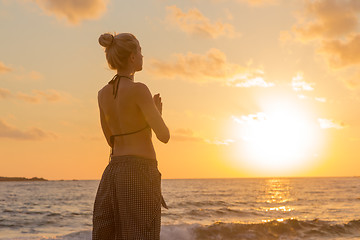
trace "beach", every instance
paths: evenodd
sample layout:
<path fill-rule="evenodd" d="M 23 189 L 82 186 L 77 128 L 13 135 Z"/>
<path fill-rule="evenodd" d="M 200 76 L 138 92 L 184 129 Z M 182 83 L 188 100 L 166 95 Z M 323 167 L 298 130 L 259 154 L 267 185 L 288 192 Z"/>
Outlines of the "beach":
<path fill-rule="evenodd" d="M 161 239 L 195 240 L 200 239 L 296 239 L 360 239 L 360 178 L 281 178 L 215 179 L 164 179 L 162 183 L 163 194 L 170 210 L 162 209 L 162 222 Z M 93 204 L 99 180 L 81 180 L 76 181 L 16 182 L 1 182 L 0 187 L 0 239 L 91 239 L 92 215 Z"/>

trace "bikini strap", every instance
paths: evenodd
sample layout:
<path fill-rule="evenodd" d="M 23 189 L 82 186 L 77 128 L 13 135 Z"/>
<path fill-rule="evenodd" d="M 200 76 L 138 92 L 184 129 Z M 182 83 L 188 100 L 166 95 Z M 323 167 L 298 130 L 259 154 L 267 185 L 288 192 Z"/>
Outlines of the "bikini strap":
<path fill-rule="evenodd" d="M 121 134 L 117 134 L 110 136 L 110 142 L 112 145 L 113 147 L 114 139 L 115 137 L 120 136 L 124 136 L 134 134 L 142 131 L 150 127 L 149 126 L 147 123 L 146 126 L 138 130 L 131 132 Z"/>
<path fill-rule="evenodd" d="M 120 79 L 118 75 L 116 74 L 112 79 L 112 80 L 108 82 L 108 84 L 112 84 L 113 86 L 113 95 L 115 99 L 117 95 L 117 93 L 118 87 Z"/>
<path fill-rule="evenodd" d="M 150 127 L 147 123 L 145 127 L 135 131 L 127 133 L 112 135 L 110 137 L 110 142 L 111 146 L 109 160 L 110 163 L 111 157 L 113 154 L 113 150 L 115 137 L 120 136 L 124 136 L 137 133 L 144 130 L 148 128 L 150 128 Z"/>
<path fill-rule="evenodd" d="M 113 93 L 114 99 L 116 98 L 118 90 L 119 84 L 121 77 L 123 77 L 129 79 L 133 81 L 133 79 L 127 76 L 121 76 L 117 74 L 112 78 L 112 80 L 108 82 L 108 84 L 112 84 L 113 86 Z"/>

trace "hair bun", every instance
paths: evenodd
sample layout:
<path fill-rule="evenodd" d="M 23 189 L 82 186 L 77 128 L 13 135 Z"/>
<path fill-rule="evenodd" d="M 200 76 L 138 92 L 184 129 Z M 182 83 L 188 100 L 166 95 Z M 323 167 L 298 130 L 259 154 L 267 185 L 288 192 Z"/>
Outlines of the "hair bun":
<path fill-rule="evenodd" d="M 109 33 L 105 33 L 100 36 L 98 40 L 100 45 L 106 48 L 110 46 L 112 44 L 114 37 L 113 35 Z"/>

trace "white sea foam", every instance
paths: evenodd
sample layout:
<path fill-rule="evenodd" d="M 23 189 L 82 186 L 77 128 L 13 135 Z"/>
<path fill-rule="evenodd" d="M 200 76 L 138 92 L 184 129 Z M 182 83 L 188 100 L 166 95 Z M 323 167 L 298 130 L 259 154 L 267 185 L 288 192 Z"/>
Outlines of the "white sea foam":
<path fill-rule="evenodd" d="M 161 239 L 168 240 L 193 240 L 194 238 L 194 229 L 200 226 L 199 224 L 181 224 L 179 225 L 168 225 L 162 226 L 160 235 Z M 31 238 L 31 240 L 49 240 L 53 239 L 60 240 L 91 240 L 91 231 L 89 230 L 87 231 L 81 231 L 75 232 L 61 236 L 53 237 Z M 21 240 L 30 240 L 29 238 L 25 238 Z"/>
<path fill-rule="evenodd" d="M 173 240 L 190 240 L 194 239 L 193 229 L 200 225 L 198 224 L 193 224 L 191 225 L 183 224 L 181 225 L 176 225 L 162 226 L 161 233 L 161 239 L 168 240 L 172 239 Z M 48 240 L 52 239 L 61 240 L 91 240 L 91 232 L 90 230 L 88 231 L 83 231 L 75 232 L 61 236 L 46 238 L 33 238 L 30 240 Z M 31 239 L 25 238 L 21 240 L 29 240 Z"/>
<path fill-rule="evenodd" d="M 55 238 L 51 238 L 49 239 L 66 240 L 92 240 L 91 231 L 78 231 L 80 232 L 75 232 L 68 234 L 67 234 L 63 236 L 59 236 Z M 40 240 L 44 240 L 47 238 L 44 238 Z"/>

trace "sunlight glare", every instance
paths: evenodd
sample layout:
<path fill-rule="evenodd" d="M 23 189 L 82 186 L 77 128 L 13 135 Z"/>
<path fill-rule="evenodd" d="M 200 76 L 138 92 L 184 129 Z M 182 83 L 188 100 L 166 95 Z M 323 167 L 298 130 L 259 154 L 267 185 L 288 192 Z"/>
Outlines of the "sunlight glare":
<path fill-rule="evenodd" d="M 236 121 L 242 125 L 241 133 L 245 146 L 242 150 L 241 154 L 246 160 L 245 164 L 251 168 L 266 173 L 285 175 L 290 170 L 295 170 L 306 166 L 314 149 L 314 147 L 318 145 L 319 137 L 315 126 L 306 115 L 286 102 L 282 104 L 275 104 L 265 112 L 258 113 L 255 115 L 244 116 Z"/>

